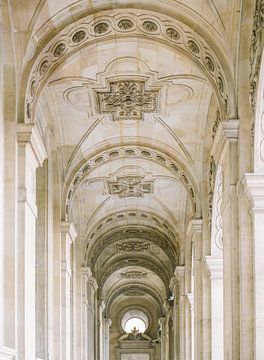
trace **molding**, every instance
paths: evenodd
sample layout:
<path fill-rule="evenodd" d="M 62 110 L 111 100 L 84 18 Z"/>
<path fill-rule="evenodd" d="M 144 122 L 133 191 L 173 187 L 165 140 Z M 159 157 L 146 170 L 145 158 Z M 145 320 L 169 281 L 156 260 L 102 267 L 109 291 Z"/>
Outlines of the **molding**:
<path fill-rule="evenodd" d="M 217 164 L 221 164 L 224 160 L 228 145 L 233 142 L 234 143 L 238 141 L 239 133 L 239 121 L 237 118 L 236 120 L 232 120 L 224 121 L 220 122 L 214 140 L 211 152 L 211 154 Z"/>
<path fill-rule="evenodd" d="M 252 206 L 253 213 L 254 212 L 264 212 L 264 173 L 246 173 L 242 181 L 243 188 Z"/>
<path fill-rule="evenodd" d="M 174 272 L 176 280 L 180 281 L 179 280 L 185 275 L 185 266 L 178 266 L 175 268 L 175 272 Z"/>
<path fill-rule="evenodd" d="M 28 142 L 36 159 L 38 166 L 42 166 L 42 165 L 44 161 L 48 156 L 39 131 L 36 125 L 30 124 L 18 124 L 17 127 L 17 141 L 21 143 L 25 142 L 25 146 Z"/>
<path fill-rule="evenodd" d="M 61 224 L 60 229 L 61 227 L 61 234 L 66 235 L 64 234 L 68 234 L 70 238 L 72 244 L 74 242 L 77 236 L 77 233 L 75 227 L 73 223 L 65 222 L 67 221 L 62 221 Z"/>
<path fill-rule="evenodd" d="M 188 301 L 190 308 L 190 310 L 194 310 L 194 294 L 192 293 L 187 293 L 186 296 L 186 300 Z"/>
<path fill-rule="evenodd" d="M 203 268 L 207 270 L 207 272 L 210 277 L 210 279 L 214 279 L 223 280 L 223 259 L 221 258 L 216 257 L 212 256 L 204 256 L 203 261 L 202 259 Z"/>
<path fill-rule="evenodd" d="M 95 293 L 96 292 L 98 288 L 98 285 L 96 279 L 94 278 L 91 270 L 90 267 L 81 267 L 81 273 L 82 277 L 86 280 L 87 284 L 87 285 L 92 286 L 92 287 Z"/>
<path fill-rule="evenodd" d="M 193 240 L 193 238 L 196 233 L 202 233 L 203 227 L 203 219 L 193 219 L 189 222 L 187 230 L 187 237 L 191 239 L 192 242 Z"/>
<path fill-rule="evenodd" d="M 14 360 L 15 358 L 16 353 L 14 349 L 8 347 L 2 346 L 0 346 L 0 360 Z"/>

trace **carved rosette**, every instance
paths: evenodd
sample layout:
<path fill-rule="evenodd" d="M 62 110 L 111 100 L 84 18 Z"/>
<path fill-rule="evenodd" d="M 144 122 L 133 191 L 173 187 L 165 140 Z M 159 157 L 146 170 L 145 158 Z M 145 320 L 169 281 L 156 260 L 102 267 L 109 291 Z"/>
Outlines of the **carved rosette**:
<path fill-rule="evenodd" d="M 158 96 L 158 91 L 145 91 L 145 82 L 134 80 L 128 80 L 122 81 L 110 82 L 110 92 L 97 92 L 97 96 L 99 105 L 99 112 L 102 114 L 112 114 L 113 120 L 141 120 L 144 113 L 157 112 Z"/>

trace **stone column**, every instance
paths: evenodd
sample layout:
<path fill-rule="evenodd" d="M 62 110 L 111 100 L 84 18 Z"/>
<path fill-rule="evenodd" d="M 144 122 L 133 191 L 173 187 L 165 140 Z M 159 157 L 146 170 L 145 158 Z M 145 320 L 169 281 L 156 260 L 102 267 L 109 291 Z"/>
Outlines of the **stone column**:
<path fill-rule="evenodd" d="M 202 249 L 202 220 L 192 220 L 190 226 L 191 226 L 190 235 L 192 240 L 193 246 L 192 245 L 193 253 L 193 265 L 194 287 L 193 291 L 194 293 L 194 348 L 195 360 L 201 360 L 203 355 L 203 329 L 202 325 L 203 311 L 203 302 L 202 279 L 202 269 L 201 265 Z"/>
<path fill-rule="evenodd" d="M 186 297 L 185 314 L 186 314 L 185 323 L 186 330 L 185 335 L 185 356 L 186 360 L 194 360 L 194 298 L 192 293 L 187 293 Z"/>
<path fill-rule="evenodd" d="M 222 221 L 223 223 L 223 258 L 224 308 L 224 358 L 232 360 L 240 360 L 240 308 L 239 285 L 239 245 L 238 222 L 238 202 L 237 193 L 238 171 L 238 138 L 239 120 L 230 120 L 228 121 L 223 121 L 219 124 L 212 149 L 212 155 L 216 163 L 222 167 L 223 177 Z"/>
<path fill-rule="evenodd" d="M 255 304 L 254 313 L 255 311 L 254 318 L 255 350 L 254 359 L 259 360 L 264 358 L 264 300 L 264 259 L 264 182 L 264 175 L 260 173 L 254 173 L 250 174 L 245 174 L 244 187 L 249 198 L 252 208 L 251 214 L 252 218 L 254 251 L 253 249 L 254 277 L 254 306 Z"/>
<path fill-rule="evenodd" d="M 159 319 L 159 323 L 161 334 L 161 360 L 168 360 L 168 358 L 166 356 L 166 345 L 167 347 L 166 340 L 166 328 L 165 330 L 166 323 L 166 319 L 167 318 L 163 317 Z"/>
<path fill-rule="evenodd" d="M 180 347 L 179 360 L 185 360 L 185 276 L 184 278 L 185 272 L 185 267 L 183 266 L 177 266 L 175 270 L 175 277 L 178 282 L 178 286 L 179 292 L 178 291 L 179 301 L 179 343 Z"/>
<path fill-rule="evenodd" d="M 71 342 L 72 340 L 72 306 L 71 302 L 72 298 L 72 254 L 72 245 L 77 235 L 74 225 L 67 222 L 62 222 L 61 225 L 61 359 L 66 360 L 71 360 L 72 346 Z"/>
<path fill-rule="evenodd" d="M 110 336 L 109 331 L 110 333 L 110 327 L 112 323 L 112 321 L 110 319 L 106 318 L 102 319 L 104 320 L 104 351 L 103 360 L 109 360 L 109 348 Z"/>
<path fill-rule="evenodd" d="M 96 351 L 95 346 L 96 346 L 95 341 L 96 341 L 95 332 L 97 331 L 96 326 L 96 308 L 97 304 L 96 300 L 96 294 L 98 287 L 97 283 L 95 279 L 92 274 L 90 267 L 83 267 L 82 270 L 82 332 L 82 360 L 95 360 L 95 355 Z"/>
<path fill-rule="evenodd" d="M 104 331 L 104 325 L 103 312 L 105 308 L 105 304 L 103 300 L 100 300 L 98 303 L 98 317 L 97 321 L 98 325 L 98 345 L 99 349 L 98 351 L 99 355 L 99 359 L 97 360 L 103 360 L 104 352 L 104 338 L 105 340 Z"/>
<path fill-rule="evenodd" d="M 169 286 L 173 296 L 173 312 L 172 310 L 173 332 L 174 337 L 173 346 L 173 359 L 178 359 L 179 349 L 179 343 L 178 316 L 178 285 L 175 277 L 173 277 L 170 282 Z"/>
<path fill-rule="evenodd" d="M 208 275 L 210 279 L 211 285 L 211 329 L 212 345 L 211 358 L 215 360 L 223 360 L 224 356 L 223 335 L 223 260 L 220 258 L 216 258 L 212 256 L 206 256 L 204 260 L 206 266 L 208 271 Z"/>
<path fill-rule="evenodd" d="M 36 128 L 31 124 L 20 124 L 17 129 L 17 176 L 16 180 L 17 184 L 17 212 L 16 217 L 17 221 L 16 264 L 16 337 L 17 349 L 16 360 L 35 360 L 36 354 L 36 345 L 35 341 L 36 337 L 35 326 L 35 282 L 36 270 L 35 268 L 36 258 L 35 254 L 36 250 L 36 221 L 37 217 L 36 196 L 36 171 L 37 167 L 41 166 L 46 156 L 45 150 Z"/>

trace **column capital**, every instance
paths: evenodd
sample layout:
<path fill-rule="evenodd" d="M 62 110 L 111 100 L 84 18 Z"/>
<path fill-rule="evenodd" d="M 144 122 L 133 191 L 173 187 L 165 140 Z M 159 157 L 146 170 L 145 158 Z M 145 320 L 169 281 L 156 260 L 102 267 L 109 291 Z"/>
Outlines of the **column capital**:
<path fill-rule="evenodd" d="M 191 241 L 196 233 L 200 233 L 202 232 L 203 224 L 203 220 L 201 219 L 193 219 L 189 222 L 187 230 L 187 237 L 191 239 Z"/>
<path fill-rule="evenodd" d="M 233 119 L 225 121 L 221 121 L 218 127 L 214 140 L 211 152 L 211 154 L 214 158 L 216 162 L 216 163 L 221 164 L 225 156 L 228 145 L 233 142 L 233 143 L 238 141 L 239 133 L 239 120 L 237 119 Z"/>
<path fill-rule="evenodd" d="M 73 243 L 74 242 L 76 237 L 77 237 L 77 233 L 75 227 L 73 223 L 65 222 L 67 221 L 62 221 L 61 224 L 60 229 L 61 227 L 61 233 L 66 235 L 68 233 L 70 237 L 71 243 Z"/>
<path fill-rule="evenodd" d="M 175 272 L 174 272 L 176 280 L 180 281 L 179 280 L 185 275 L 185 266 L 178 266 L 175 268 Z"/>
<path fill-rule="evenodd" d="M 211 279 L 219 279 L 219 280 L 223 279 L 223 259 L 218 257 L 210 256 L 204 256 L 203 260 L 202 261 L 203 268 L 207 271 L 208 274 Z"/>
<path fill-rule="evenodd" d="M 173 276 L 170 281 L 169 286 L 170 289 L 173 293 L 175 290 L 175 288 L 177 284 L 175 276 Z"/>
<path fill-rule="evenodd" d="M 253 212 L 258 212 L 256 211 L 263 212 L 264 210 L 264 173 L 246 173 L 244 177 L 242 182 L 243 188 L 253 208 Z"/>
<path fill-rule="evenodd" d="M 82 276 L 86 281 L 88 285 L 92 286 L 93 290 L 96 291 L 97 291 L 98 287 L 96 279 L 94 278 L 91 270 L 90 267 L 81 267 L 81 274 Z"/>
<path fill-rule="evenodd" d="M 42 166 L 43 162 L 47 157 L 47 153 L 40 134 L 38 129 L 36 125 L 31 124 L 27 123 L 29 124 L 17 124 L 16 132 L 17 134 L 17 139 L 18 143 L 26 145 L 29 144 L 36 159 L 38 164 L 38 166 Z"/>

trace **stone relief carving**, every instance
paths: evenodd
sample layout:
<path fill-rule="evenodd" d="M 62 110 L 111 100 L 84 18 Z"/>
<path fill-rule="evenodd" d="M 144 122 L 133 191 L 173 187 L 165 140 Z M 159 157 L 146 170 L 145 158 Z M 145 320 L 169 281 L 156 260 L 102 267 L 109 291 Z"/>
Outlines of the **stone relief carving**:
<path fill-rule="evenodd" d="M 212 240 L 215 244 L 218 249 L 223 250 L 223 237 L 222 216 L 222 195 L 223 197 L 222 188 L 222 170 L 221 166 L 218 166 L 215 178 L 215 182 L 213 199 L 212 216 L 212 227 L 211 232 L 212 236 Z M 213 243 L 212 250 L 212 256 L 214 252 L 214 245 Z"/>
<path fill-rule="evenodd" d="M 218 109 L 217 109 L 215 122 L 214 123 L 212 130 L 212 138 L 214 139 L 215 136 L 219 125 L 221 120 L 220 110 Z"/>
<path fill-rule="evenodd" d="M 108 181 L 109 193 L 112 195 L 117 195 L 121 198 L 130 197 L 142 197 L 146 194 L 152 194 L 154 191 L 154 183 L 153 181 L 145 180 L 145 176 L 137 175 L 139 176 L 133 175 L 129 176 L 123 176 L 117 177 L 117 180 L 113 181 Z"/>
<path fill-rule="evenodd" d="M 194 192 L 194 189 L 190 181 L 184 173 L 174 161 L 166 155 L 162 154 L 155 150 L 144 147 L 138 146 L 130 147 L 125 147 L 113 149 L 108 150 L 100 153 L 100 155 L 96 155 L 85 163 L 74 177 L 72 181 L 67 194 L 66 207 L 66 217 L 67 217 L 69 206 L 75 191 L 81 181 L 83 181 L 90 171 L 96 167 L 108 161 L 113 158 L 121 158 L 130 157 L 143 158 L 147 158 L 155 162 L 161 163 L 173 172 L 178 179 L 181 180 L 187 191 L 190 197 L 192 202 L 194 215 L 196 215 L 196 196 Z"/>
<path fill-rule="evenodd" d="M 133 23 L 130 19 L 123 19 L 118 22 L 118 27 L 123 30 L 128 30 L 132 28 L 133 28 L 134 24 Z"/>
<path fill-rule="evenodd" d="M 135 12 L 133 13 L 129 12 L 129 19 L 125 12 L 121 14 L 114 12 L 108 12 L 108 18 L 97 23 L 93 16 L 89 16 L 74 24 L 69 25 L 59 33 L 45 46 L 36 59 L 29 78 L 25 107 L 27 110 L 27 104 L 32 104 L 36 99 L 36 92 L 30 91 L 31 83 L 35 82 L 34 86 L 38 89 L 41 85 L 48 72 L 52 70 L 60 59 L 63 54 L 75 52 L 77 47 L 94 40 L 94 35 L 101 37 L 115 35 L 119 32 L 122 33 L 129 30 L 132 33 L 154 36 L 163 41 L 175 44 L 186 52 L 192 57 L 195 56 L 196 62 L 200 63 L 201 69 L 207 69 L 209 78 L 219 90 L 219 101 L 221 105 L 221 112 L 228 103 L 228 97 L 227 90 L 224 79 L 224 72 L 221 65 L 216 56 L 208 44 L 188 27 L 182 24 L 175 24 L 175 21 L 168 17 L 161 19 L 151 15 L 147 21 L 144 15 Z M 257 35 L 259 34 L 259 29 L 263 27 L 263 11 L 256 11 L 256 19 L 252 39 L 252 48 L 254 54 Z M 262 9 L 263 5 L 262 0 L 258 0 L 257 9 Z M 34 114 L 28 113 L 27 116 L 30 120 Z M 254 88 L 254 81 L 252 85 Z"/>
<path fill-rule="evenodd" d="M 148 275 L 148 273 L 147 272 L 139 271 L 126 271 L 128 272 L 124 272 L 120 274 L 121 279 L 122 278 L 129 279 L 142 279 L 147 277 Z"/>
<path fill-rule="evenodd" d="M 257 0 L 256 2 L 254 15 L 252 35 L 251 34 L 250 57 L 250 65 L 251 69 L 249 83 L 250 81 L 250 98 L 251 108 L 252 130 L 252 136 L 254 136 L 254 124 L 256 105 L 256 94 L 259 75 L 260 68 L 261 56 L 263 47 L 264 37 L 263 39 L 264 19 L 264 0 Z"/>
<path fill-rule="evenodd" d="M 125 292 L 122 294 L 125 296 L 133 297 L 138 296 L 146 296 L 146 293 L 140 290 L 129 290 Z"/>
<path fill-rule="evenodd" d="M 145 242 L 134 241 L 132 242 L 123 242 L 116 245 L 116 251 L 127 252 L 142 252 L 149 251 L 150 249 L 150 244 Z"/>
<path fill-rule="evenodd" d="M 215 184 L 216 169 L 216 165 L 213 157 L 211 156 L 210 160 L 209 175 L 209 190 L 208 199 L 209 205 L 208 203 L 209 219 L 209 224 L 211 227 L 212 212 L 213 204 L 213 200 Z"/>
<path fill-rule="evenodd" d="M 113 120 L 123 120 L 132 119 L 139 120 L 143 118 L 143 114 L 151 112 L 157 112 L 158 98 L 158 91 L 145 91 L 145 84 L 143 81 L 129 80 L 110 82 L 110 92 L 97 92 L 97 96 L 99 105 L 99 111 L 101 114 L 105 114 L 109 113 L 112 114 Z"/>

